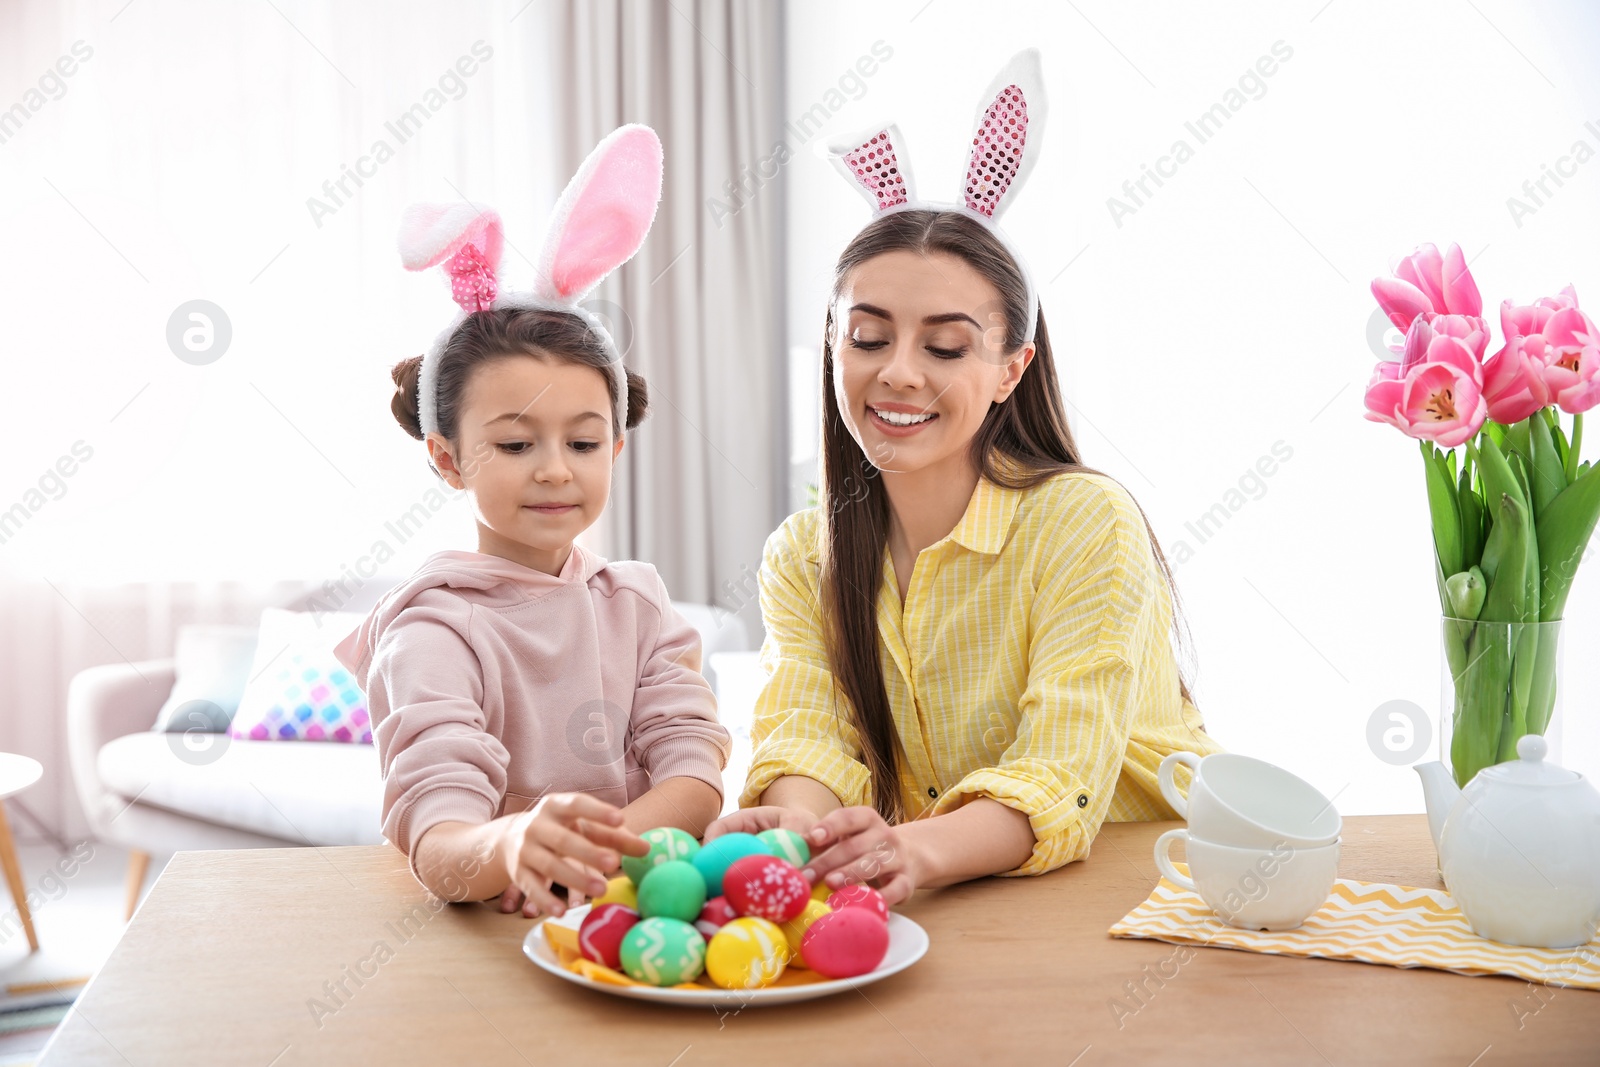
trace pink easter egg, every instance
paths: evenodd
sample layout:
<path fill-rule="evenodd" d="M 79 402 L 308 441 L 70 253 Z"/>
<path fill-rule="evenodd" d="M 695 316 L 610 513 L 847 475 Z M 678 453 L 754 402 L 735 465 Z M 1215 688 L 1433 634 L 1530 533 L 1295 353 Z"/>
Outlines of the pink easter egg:
<path fill-rule="evenodd" d="M 723 879 L 723 889 L 728 901 L 741 916 L 761 918 L 776 923 L 788 922 L 802 911 L 811 898 L 812 888 L 798 868 L 784 859 L 770 855 L 757 854 L 741 858 L 728 867 Z"/>
<path fill-rule="evenodd" d="M 580 924 L 578 938 L 580 952 L 585 958 L 614 969 L 620 969 L 620 949 L 623 938 L 640 919 L 638 912 L 619 903 L 605 903 L 592 908 Z"/>
<path fill-rule="evenodd" d="M 708 900 L 693 925 L 701 932 L 708 942 L 726 924 L 739 916 L 728 901 L 725 895 L 719 895 Z"/>
<path fill-rule="evenodd" d="M 889 944 L 888 924 L 866 907 L 846 907 L 821 916 L 810 925 L 801 940 L 801 956 L 807 967 L 828 978 L 847 978 L 865 974 L 875 969 L 885 957 Z"/>
<path fill-rule="evenodd" d="M 848 907 L 861 907 L 869 909 L 886 923 L 889 912 L 889 907 L 880 891 L 873 887 L 863 884 L 855 884 L 842 887 L 831 894 L 825 903 L 835 911 Z"/>

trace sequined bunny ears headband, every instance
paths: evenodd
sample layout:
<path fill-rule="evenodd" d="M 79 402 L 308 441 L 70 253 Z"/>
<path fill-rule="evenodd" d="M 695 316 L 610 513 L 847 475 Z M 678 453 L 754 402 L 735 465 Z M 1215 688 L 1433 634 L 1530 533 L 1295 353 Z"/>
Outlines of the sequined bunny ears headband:
<path fill-rule="evenodd" d="M 424 356 L 419 377 L 419 417 L 424 434 L 437 432 L 437 372 L 441 349 L 458 325 L 472 312 L 513 307 L 555 310 L 578 315 L 588 323 L 610 356 L 608 366 L 615 385 L 614 430 L 621 432 L 628 407 L 627 374 L 613 338 L 599 318 L 580 305 L 584 297 L 639 250 L 654 220 L 662 189 L 663 163 L 661 143 L 651 127 L 630 123 L 613 131 L 594 148 L 565 188 L 552 213 L 531 292 L 501 291 L 499 268 L 504 242 L 501 218 L 493 208 L 467 202 L 414 204 L 404 211 L 398 242 L 405 269 L 419 272 L 442 264 L 460 311 Z"/>
<path fill-rule="evenodd" d="M 1038 295 L 1024 262 L 996 223 L 1001 213 L 1008 208 L 1036 163 L 1047 107 L 1037 49 L 1028 49 L 1014 55 L 981 97 L 965 173 L 963 202 L 949 203 L 919 200 L 915 194 L 904 138 L 894 123 L 882 125 L 827 147 L 834 163 L 879 215 L 909 209 L 961 211 L 988 227 L 1011 253 L 1025 277 L 1029 299 L 1025 344 L 1033 340 L 1038 314 Z"/>

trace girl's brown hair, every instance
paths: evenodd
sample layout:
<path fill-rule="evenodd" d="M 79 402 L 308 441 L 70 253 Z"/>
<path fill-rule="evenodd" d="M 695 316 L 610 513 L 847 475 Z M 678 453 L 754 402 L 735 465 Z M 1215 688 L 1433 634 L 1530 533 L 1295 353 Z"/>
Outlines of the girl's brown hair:
<path fill-rule="evenodd" d="M 438 430 L 449 441 L 458 442 L 460 416 L 467 385 L 476 367 L 500 359 L 523 355 L 592 367 L 605 379 L 613 410 L 617 401 L 616 386 L 609 368 L 612 356 L 598 335 L 581 316 L 561 311 L 521 307 L 505 307 L 471 313 L 459 324 L 441 349 L 436 377 Z M 398 423 L 413 439 L 424 440 L 419 411 L 419 376 L 423 356 L 415 356 L 395 364 L 391 371 L 396 390 L 390 407 Z M 648 415 L 648 390 L 644 378 L 627 370 L 628 404 L 624 426 L 614 428 L 615 437 L 635 428 Z"/>
<path fill-rule="evenodd" d="M 1020 267 L 995 234 L 971 218 L 954 211 L 902 210 L 875 218 L 844 250 L 836 266 L 825 331 L 821 376 L 823 436 L 818 502 L 825 530 L 822 578 L 826 642 L 837 685 L 847 697 L 871 780 L 874 808 L 891 824 L 907 818 L 899 786 L 900 749 L 883 679 L 875 605 L 890 522 L 889 501 L 880 478 L 852 478 L 852 472 L 873 471 L 870 462 L 842 419 L 833 389 L 833 310 L 849 272 L 869 259 L 893 251 L 951 254 L 971 266 L 999 291 L 1007 352 L 1017 351 L 1027 335 L 1028 289 Z M 994 403 L 971 443 L 971 455 L 980 476 L 1009 489 L 1027 489 L 1065 472 L 1102 474 L 1082 463 L 1066 417 L 1042 309 L 1036 321 L 1034 358 L 1007 401 Z M 1141 507 L 1150 540 L 1174 602 L 1174 629 L 1182 649 L 1181 612 L 1171 570 Z M 1182 699 L 1193 702 L 1180 666 L 1179 677 Z M 1012 461 L 1020 473 L 1003 470 L 999 455 Z"/>

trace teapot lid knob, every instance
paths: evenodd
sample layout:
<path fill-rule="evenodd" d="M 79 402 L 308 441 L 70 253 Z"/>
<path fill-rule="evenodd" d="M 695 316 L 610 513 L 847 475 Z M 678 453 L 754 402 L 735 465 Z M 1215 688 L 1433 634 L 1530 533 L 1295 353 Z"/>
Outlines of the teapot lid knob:
<path fill-rule="evenodd" d="M 1530 733 L 1520 738 L 1517 743 L 1517 754 L 1520 759 L 1530 761 L 1542 761 L 1546 757 L 1548 748 L 1546 740 L 1542 735 Z"/>

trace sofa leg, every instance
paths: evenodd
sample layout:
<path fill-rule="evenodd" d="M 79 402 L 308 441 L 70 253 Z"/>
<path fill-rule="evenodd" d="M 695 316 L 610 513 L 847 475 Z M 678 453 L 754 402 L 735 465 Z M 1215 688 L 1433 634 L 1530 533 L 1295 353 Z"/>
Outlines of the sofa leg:
<path fill-rule="evenodd" d="M 150 857 L 149 853 L 134 849 L 130 854 L 126 890 L 126 920 L 131 920 L 137 905 L 149 865 Z"/>

